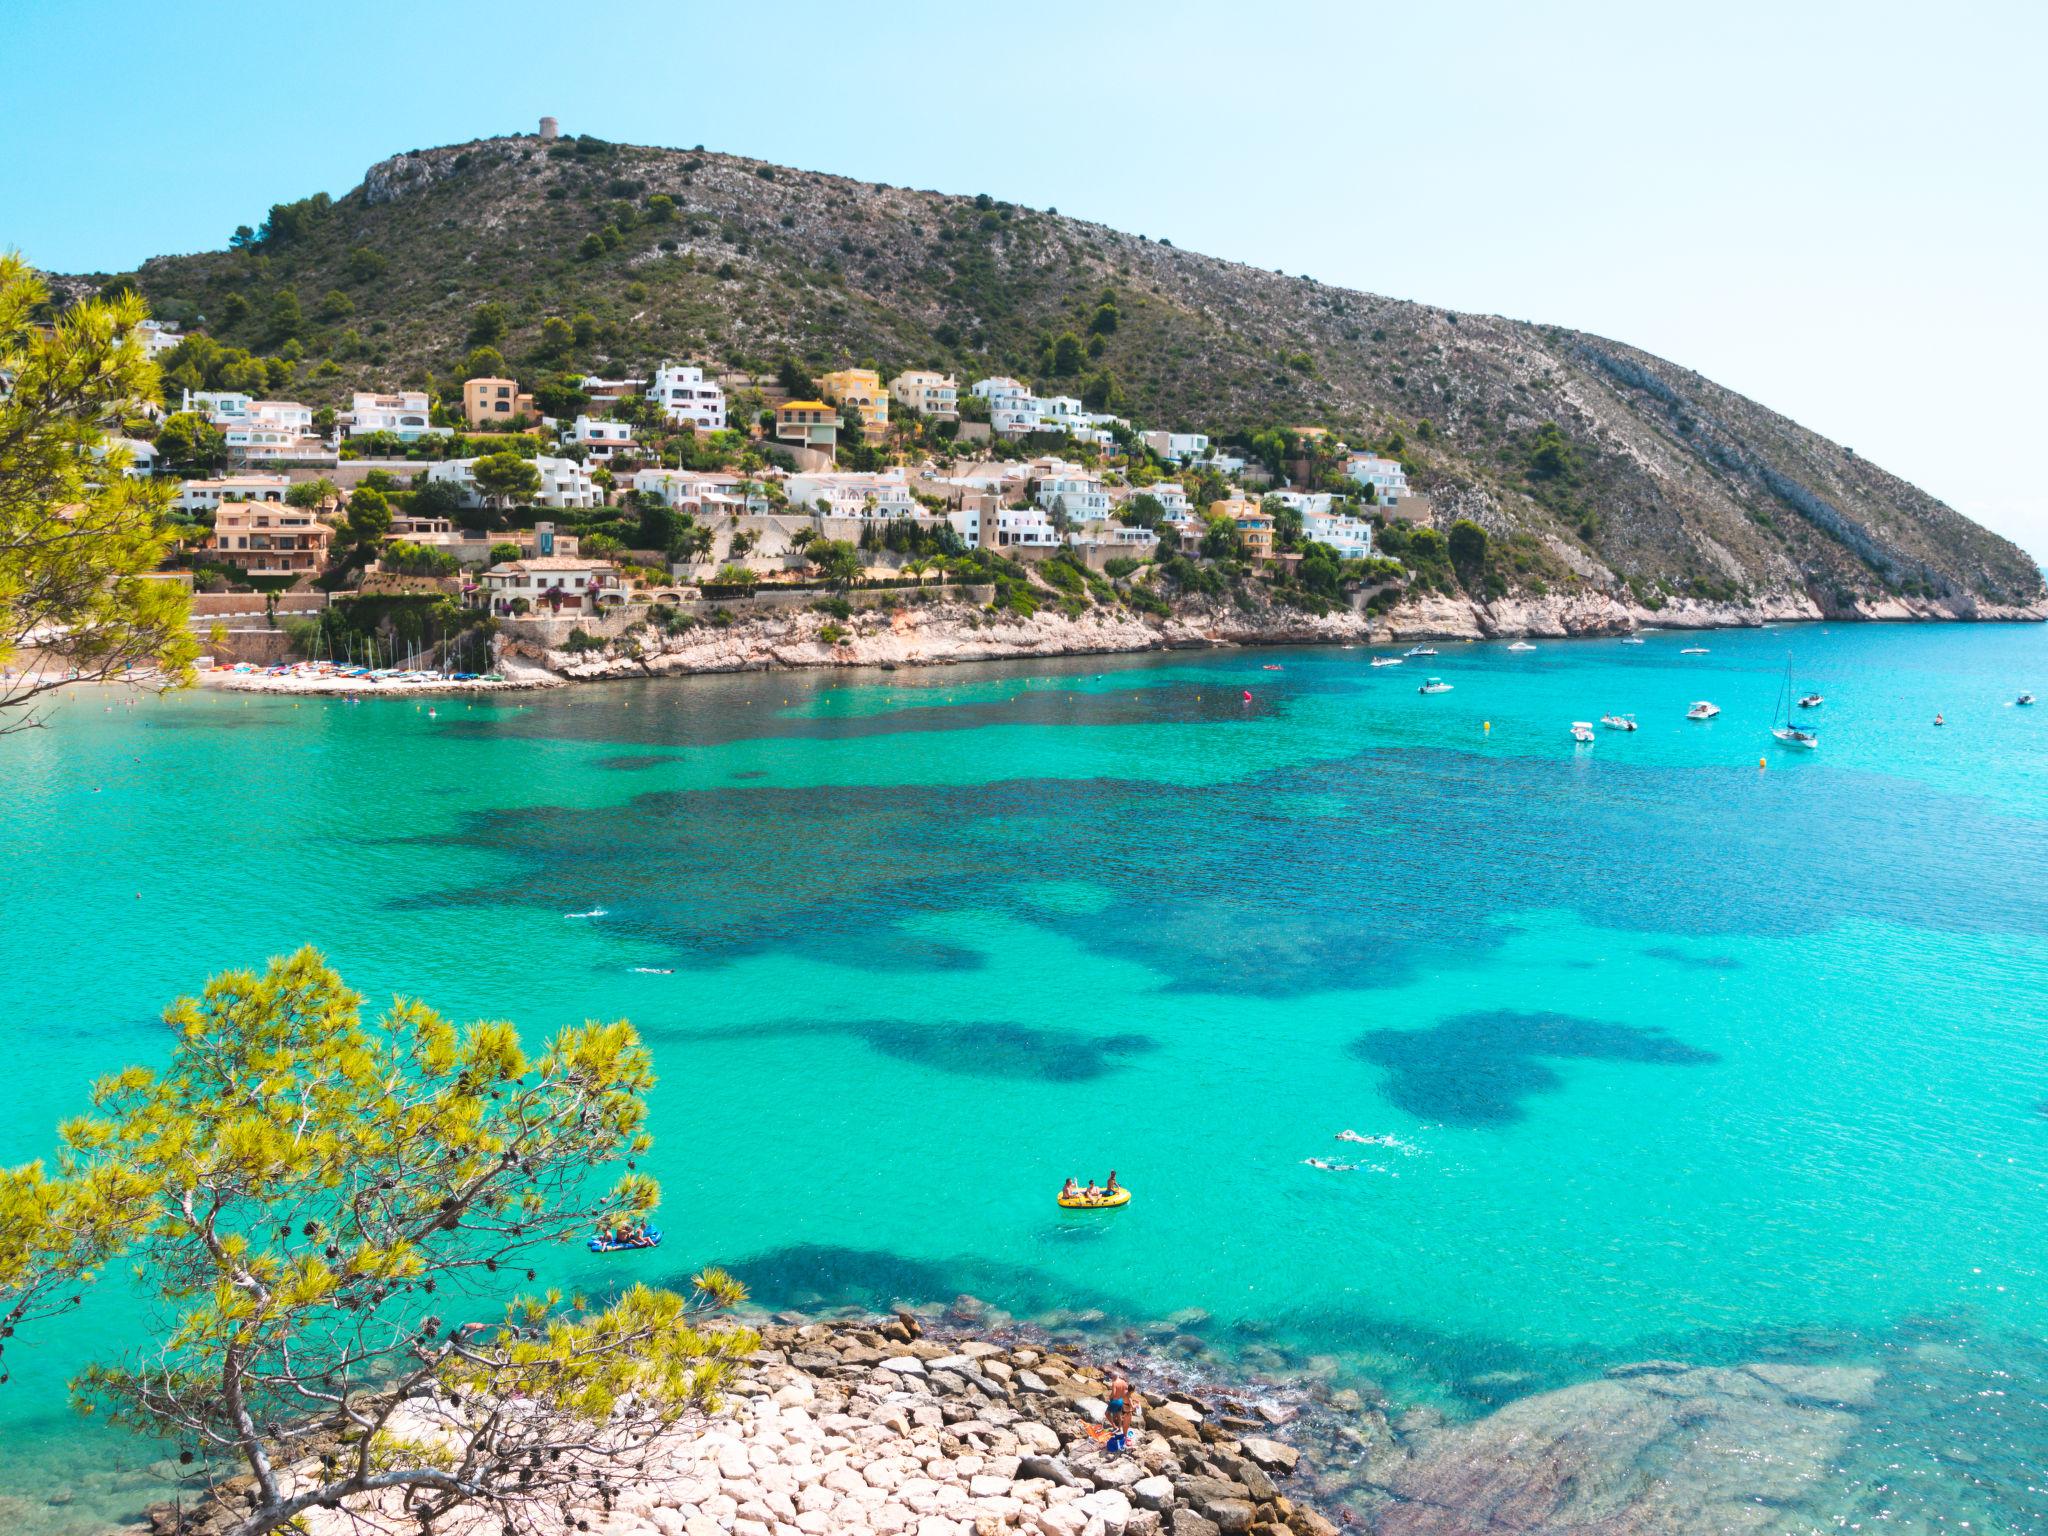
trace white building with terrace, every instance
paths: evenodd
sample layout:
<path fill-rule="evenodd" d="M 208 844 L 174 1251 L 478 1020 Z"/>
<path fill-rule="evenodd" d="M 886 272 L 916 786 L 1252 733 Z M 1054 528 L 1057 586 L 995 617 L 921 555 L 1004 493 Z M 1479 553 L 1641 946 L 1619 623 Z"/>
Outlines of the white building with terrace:
<path fill-rule="evenodd" d="M 671 425 L 688 425 L 700 431 L 721 431 L 727 426 L 727 401 L 722 387 L 714 381 L 706 380 L 702 367 L 664 362 L 654 375 L 646 397 L 660 406 Z"/>
<path fill-rule="evenodd" d="M 924 510 L 912 495 L 902 467 L 877 472 L 793 473 L 786 478 L 785 489 L 791 509 L 825 516 L 882 519 L 923 516 Z"/>

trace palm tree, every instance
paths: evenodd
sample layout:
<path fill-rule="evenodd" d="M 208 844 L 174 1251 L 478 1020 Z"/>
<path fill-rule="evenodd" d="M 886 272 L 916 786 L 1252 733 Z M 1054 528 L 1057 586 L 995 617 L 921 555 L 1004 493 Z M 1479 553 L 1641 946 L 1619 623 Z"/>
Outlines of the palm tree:
<path fill-rule="evenodd" d="M 920 588 L 923 584 L 925 574 L 931 567 L 931 561 L 921 557 L 906 562 L 903 568 L 906 572 L 914 576 Z"/>

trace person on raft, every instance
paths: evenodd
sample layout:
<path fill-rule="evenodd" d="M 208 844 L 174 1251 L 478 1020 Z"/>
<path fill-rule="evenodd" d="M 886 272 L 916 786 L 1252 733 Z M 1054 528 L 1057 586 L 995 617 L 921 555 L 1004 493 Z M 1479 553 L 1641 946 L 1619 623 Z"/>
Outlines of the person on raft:
<path fill-rule="evenodd" d="M 1107 1196 L 1112 1196 L 1119 1191 L 1116 1171 L 1112 1169 L 1108 1176 L 1107 1182 L 1102 1192 Z"/>
<path fill-rule="evenodd" d="M 1062 1188 L 1059 1198 L 1063 1200 L 1075 1198 L 1080 1195 L 1080 1190 L 1074 1179 L 1069 1175 Z"/>

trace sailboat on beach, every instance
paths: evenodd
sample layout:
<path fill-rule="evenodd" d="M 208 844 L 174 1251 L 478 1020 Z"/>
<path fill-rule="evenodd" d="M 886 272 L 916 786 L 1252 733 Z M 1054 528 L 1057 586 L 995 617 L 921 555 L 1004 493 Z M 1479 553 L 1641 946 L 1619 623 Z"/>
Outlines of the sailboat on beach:
<path fill-rule="evenodd" d="M 1809 750 L 1818 748 L 1818 738 L 1816 734 L 1793 725 L 1791 712 L 1794 696 L 1792 685 L 1791 657 L 1788 652 L 1786 672 L 1774 716 L 1772 734 L 1781 744 Z"/>

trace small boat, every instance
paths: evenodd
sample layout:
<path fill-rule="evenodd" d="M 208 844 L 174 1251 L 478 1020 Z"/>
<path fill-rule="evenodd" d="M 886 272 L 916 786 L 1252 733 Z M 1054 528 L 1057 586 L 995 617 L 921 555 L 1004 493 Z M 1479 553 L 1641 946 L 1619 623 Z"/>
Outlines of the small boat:
<path fill-rule="evenodd" d="M 1773 737 L 1781 744 L 1807 750 L 1817 749 L 1819 742 L 1816 734 L 1793 725 L 1791 710 L 1793 698 L 1791 665 L 1793 660 L 1788 652 L 1786 673 L 1777 705 L 1774 711 Z M 1808 695 L 1818 702 L 1819 695 Z"/>
<path fill-rule="evenodd" d="M 1436 677 L 1430 677 L 1419 687 L 1418 692 L 1422 694 L 1437 694 L 1452 691 L 1453 686 Z"/>
<path fill-rule="evenodd" d="M 2030 692 L 2022 692 L 2014 702 L 2019 706 L 2032 706 L 2035 702 L 2035 696 Z"/>
<path fill-rule="evenodd" d="M 1521 640 L 1517 640 L 1508 646 L 1507 650 L 1511 652 L 1531 652 L 1537 649 L 1533 644 Z"/>
<path fill-rule="evenodd" d="M 1805 709 L 1820 707 L 1824 702 L 1823 696 L 1818 693 L 1810 693 L 1801 697 L 1797 702 L 1799 707 Z"/>
<path fill-rule="evenodd" d="M 1433 657 L 1439 654 L 1435 648 L 1427 645 L 1417 645 L 1403 654 L 1408 657 Z"/>
<path fill-rule="evenodd" d="M 1631 635 L 1623 637 L 1621 643 L 1629 645 L 1641 645 L 1645 643 L 1644 639 L 1639 636 Z"/>
<path fill-rule="evenodd" d="M 1686 711 L 1686 719 L 1700 721 L 1710 720 L 1720 713 L 1719 707 L 1708 701 L 1697 701 Z"/>
<path fill-rule="evenodd" d="M 1375 668 L 1386 666 L 1403 665 L 1403 657 L 1374 656 L 1371 661 L 1371 666 Z"/>
<path fill-rule="evenodd" d="M 1595 736 L 1592 723 L 1584 721 L 1574 721 L 1571 726 L 1571 734 L 1574 741 L 1582 744 L 1594 742 Z"/>
<path fill-rule="evenodd" d="M 1702 647 L 1687 647 L 1681 649 L 1680 655 L 1703 655 L 1709 653 L 1708 648 Z"/>
<path fill-rule="evenodd" d="M 1600 722 L 1606 729 L 1628 732 L 1634 732 L 1639 728 L 1633 714 L 1621 714 L 1609 713 L 1602 716 Z"/>
<path fill-rule="evenodd" d="M 1132 1193 L 1126 1188 L 1120 1187 L 1112 1192 L 1099 1191 L 1094 1194 L 1078 1193 L 1072 1196 L 1061 1195 L 1055 1198 L 1062 1209 L 1101 1209 L 1118 1208 L 1129 1203 Z"/>
<path fill-rule="evenodd" d="M 643 1235 L 636 1238 L 620 1239 L 608 1233 L 602 1233 L 589 1239 L 587 1245 L 589 1251 L 601 1254 L 659 1247 L 662 1241 L 662 1232 L 657 1228 L 649 1224 L 642 1229 Z"/>

